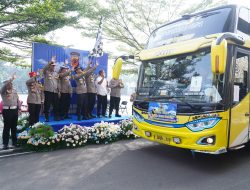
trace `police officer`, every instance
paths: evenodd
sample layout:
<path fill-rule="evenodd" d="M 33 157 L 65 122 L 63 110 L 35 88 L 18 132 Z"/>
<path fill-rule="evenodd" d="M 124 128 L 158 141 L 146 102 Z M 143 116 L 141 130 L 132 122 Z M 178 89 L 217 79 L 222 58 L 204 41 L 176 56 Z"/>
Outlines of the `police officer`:
<path fill-rule="evenodd" d="M 71 70 L 69 70 L 69 67 L 65 64 L 61 66 L 59 72 L 59 80 L 60 98 L 59 103 L 60 111 L 60 115 L 61 119 L 70 119 L 70 117 L 68 115 L 72 93 L 72 88 L 70 78 L 71 80 Z"/>
<path fill-rule="evenodd" d="M 95 80 L 95 76 L 94 71 L 96 70 L 97 66 L 98 65 L 95 65 L 91 72 L 88 73 L 85 78 L 86 78 L 87 91 L 88 97 L 88 115 L 90 118 L 94 118 L 95 116 L 92 115 L 93 110 L 95 105 L 96 99 L 96 91 Z M 90 61 L 87 68 L 90 69 L 91 62 Z"/>
<path fill-rule="evenodd" d="M 121 93 L 121 88 L 124 88 L 124 85 L 121 79 L 116 79 L 112 78 L 109 84 L 110 89 L 111 87 L 110 98 L 110 105 L 109 112 L 109 116 L 110 118 L 114 108 L 116 111 L 116 112 L 115 116 L 117 117 L 121 117 L 121 115 L 119 115 L 119 108 Z"/>
<path fill-rule="evenodd" d="M 14 74 L 11 79 L 3 82 L 5 83 L 1 89 L 1 94 L 3 105 L 3 113 L 2 111 L 4 125 L 3 132 L 3 149 L 8 149 L 9 139 L 10 133 L 10 129 L 11 131 L 12 143 L 15 147 L 17 142 L 16 131 L 18 116 L 18 104 L 19 98 L 17 93 L 15 89 L 13 89 L 13 85 L 12 83 L 13 81 L 16 77 Z"/>
<path fill-rule="evenodd" d="M 26 85 L 28 89 L 28 96 L 27 101 L 28 105 L 29 117 L 29 126 L 31 126 L 38 122 L 39 122 L 39 118 L 41 106 L 42 103 L 43 105 L 44 99 L 44 94 L 42 88 L 42 87 L 38 82 L 37 77 L 35 72 L 30 72 L 29 75 L 30 75 L 30 79 L 26 81 Z"/>
<path fill-rule="evenodd" d="M 95 69 L 95 67 L 84 69 L 86 70 L 82 70 L 80 67 L 76 67 L 78 68 L 75 68 L 76 75 L 74 75 L 74 79 L 76 83 L 77 104 L 77 119 L 80 120 L 85 120 L 90 119 L 88 116 L 88 99 L 86 81 L 85 76 L 90 73 Z M 83 115 L 81 119 L 81 114 Z M 95 65 L 98 66 L 98 63 Z"/>
<path fill-rule="evenodd" d="M 59 103 L 59 87 L 58 83 L 59 77 L 58 73 L 55 71 L 55 67 L 56 65 L 54 61 L 50 61 L 44 68 L 43 70 L 44 78 L 44 94 L 45 98 L 44 103 L 44 107 L 45 121 L 48 122 L 49 120 L 49 110 L 52 103 L 52 107 L 53 105 L 54 118 L 56 121 L 60 120 L 59 117 L 59 107 L 58 109 Z"/>

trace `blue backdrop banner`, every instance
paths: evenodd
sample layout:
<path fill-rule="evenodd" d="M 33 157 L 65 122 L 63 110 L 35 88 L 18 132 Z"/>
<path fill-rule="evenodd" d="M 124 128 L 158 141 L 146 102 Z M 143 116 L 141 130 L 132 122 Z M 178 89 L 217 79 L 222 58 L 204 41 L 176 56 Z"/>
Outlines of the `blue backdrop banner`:
<path fill-rule="evenodd" d="M 83 68 L 83 69 L 87 67 L 89 51 L 75 49 L 63 47 L 61 46 L 54 46 L 46 44 L 38 43 L 33 43 L 32 46 L 32 71 L 38 72 L 42 77 L 42 70 L 47 63 L 51 60 L 53 56 L 56 56 L 56 71 L 59 71 L 60 67 L 64 64 L 65 60 L 68 59 L 68 66 L 70 67 L 75 66 L 79 66 Z M 103 56 L 94 59 L 93 62 L 98 61 L 99 65 L 95 72 L 96 75 L 98 75 L 99 70 L 104 70 L 106 74 L 107 72 L 108 54 L 104 52 Z M 76 100 L 75 95 L 74 94 L 71 103 L 75 104 Z M 75 83 L 76 82 L 72 81 L 72 86 L 75 87 Z"/>
<path fill-rule="evenodd" d="M 61 65 L 63 65 L 66 59 L 68 59 L 69 65 L 69 66 L 77 64 L 79 64 L 80 67 L 84 68 L 87 66 L 88 60 L 89 51 L 75 49 L 63 47 L 61 46 L 54 46 L 46 44 L 38 43 L 33 43 L 32 46 L 33 50 L 32 59 L 32 71 L 34 71 L 38 72 L 50 61 L 53 56 L 56 56 L 56 61 L 57 65 L 56 68 L 57 72 L 59 70 Z M 96 58 L 99 63 L 99 65 L 96 71 L 94 72 L 97 74 L 99 70 L 103 69 L 107 74 L 108 53 L 104 53 L 102 57 L 100 57 Z"/>

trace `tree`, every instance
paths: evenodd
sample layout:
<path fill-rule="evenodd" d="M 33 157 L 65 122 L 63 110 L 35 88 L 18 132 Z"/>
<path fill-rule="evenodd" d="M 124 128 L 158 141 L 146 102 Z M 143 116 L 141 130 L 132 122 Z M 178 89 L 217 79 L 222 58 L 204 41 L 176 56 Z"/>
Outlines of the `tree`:
<path fill-rule="evenodd" d="M 17 48 L 23 50 L 31 48 L 31 42 L 36 41 L 36 40 L 45 42 L 43 36 L 49 32 L 62 27 L 66 25 L 75 25 L 80 17 L 87 14 L 90 6 L 94 5 L 94 0 L 59 0 L 61 1 L 55 0 L 0 0 L 0 43 L 2 47 L 0 47 L 0 60 L 11 62 L 15 62 L 24 56 L 14 53 L 9 48 Z"/>
<path fill-rule="evenodd" d="M 101 15 L 105 16 L 103 27 L 104 38 L 117 41 L 124 45 L 119 47 L 122 50 L 129 53 L 139 50 L 143 49 L 151 32 L 159 26 L 172 20 L 185 13 L 188 13 L 205 9 L 220 5 L 226 2 L 225 0 L 217 1 L 215 6 L 214 0 L 203 0 L 198 3 L 194 5 L 188 5 L 189 1 L 179 0 L 132 0 L 134 1 L 126 0 L 107 0 L 107 6 L 102 6 L 100 5 L 93 10 L 94 12 L 91 17 L 87 25 L 80 26 L 78 27 L 83 29 L 83 33 L 85 36 L 94 37 L 96 33 L 99 20 Z"/>

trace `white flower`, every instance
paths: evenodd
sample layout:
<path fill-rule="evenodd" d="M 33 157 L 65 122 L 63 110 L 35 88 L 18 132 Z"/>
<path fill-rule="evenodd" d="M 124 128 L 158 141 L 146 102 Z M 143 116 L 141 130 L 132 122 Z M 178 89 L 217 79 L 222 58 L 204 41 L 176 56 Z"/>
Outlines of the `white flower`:
<path fill-rule="evenodd" d="M 79 136 L 77 135 L 75 135 L 74 138 L 75 140 L 79 140 Z"/>

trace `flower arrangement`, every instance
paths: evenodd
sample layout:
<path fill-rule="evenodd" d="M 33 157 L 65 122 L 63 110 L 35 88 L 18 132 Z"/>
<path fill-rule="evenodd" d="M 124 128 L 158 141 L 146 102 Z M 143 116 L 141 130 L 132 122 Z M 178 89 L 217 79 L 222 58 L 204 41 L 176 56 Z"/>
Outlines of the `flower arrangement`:
<path fill-rule="evenodd" d="M 43 123 L 37 123 L 21 133 L 19 133 L 18 138 L 19 143 L 21 146 L 30 150 L 40 151 L 57 149 L 60 148 L 73 148 L 83 146 L 87 143 L 92 144 L 106 144 L 122 139 L 130 139 L 138 137 L 132 133 L 132 119 L 127 119 L 129 120 L 124 120 L 117 124 L 105 122 L 97 123 L 91 127 L 83 127 L 79 125 L 73 124 L 68 125 L 70 126 L 65 126 L 56 133 L 53 131 L 52 127 L 47 125 Z"/>
<path fill-rule="evenodd" d="M 54 135 L 49 137 L 49 138 L 42 137 L 36 136 L 38 135 L 32 137 L 28 139 L 27 144 L 27 148 L 31 150 L 40 151 L 52 150 L 54 149 L 61 148 L 61 141 L 60 134 L 59 136 L 56 132 Z"/>
<path fill-rule="evenodd" d="M 18 138 L 18 143 L 21 147 L 25 147 L 27 144 L 27 142 L 30 137 L 28 134 L 28 133 L 26 130 L 20 133 L 18 133 L 17 140 Z"/>
<path fill-rule="evenodd" d="M 20 118 L 17 123 L 17 133 L 20 133 L 24 131 L 29 127 L 28 116 L 27 116 Z"/>
<path fill-rule="evenodd" d="M 118 140 L 120 138 L 121 132 L 119 125 L 113 123 L 103 122 L 103 121 L 100 123 L 96 123 L 93 127 L 89 127 L 87 128 L 88 132 L 88 141 L 89 143 L 100 144 L 104 143 L 105 144 Z"/>
<path fill-rule="evenodd" d="M 70 126 L 66 126 L 66 125 L 60 130 L 59 131 L 60 136 L 62 141 L 66 146 L 67 147 L 77 147 L 85 145 L 87 141 L 88 136 L 86 128 L 79 126 L 81 125 L 71 124 Z"/>
<path fill-rule="evenodd" d="M 137 138 L 139 137 L 132 132 L 133 124 L 132 118 L 129 119 L 125 120 L 122 120 L 120 123 L 121 132 L 123 137 L 123 138 L 128 139 L 132 139 Z"/>
<path fill-rule="evenodd" d="M 28 132 L 26 130 L 18 134 L 18 139 L 29 139 L 30 137 L 28 134 Z"/>
<path fill-rule="evenodd" d="M 54 134 L 54 132 L 51 126 L 47 125 L 43 123 L 37 122 L 39 123 L 37 123 L 32 126 L 31 127 L 29 131 L 29 135 L 32 137 L 39 138 L 46 138 L 46 139 L 53 136 Z"/>
<path fill-rule="evenodd" d="M 54 149 L 60 145 L 60 136 L 57 135 L 59 134 L 55 134 L 51 126 L 45 125 L 47 124 L 41 123 L 39 122 L 30 127 L 28 132 L 19 134 L 18 139 L 19 139 L 19 143 L 22 144 L 26 141 L 26 148 L 31 149 L 29 150 L 41 151 L 50 149 Z"/>

